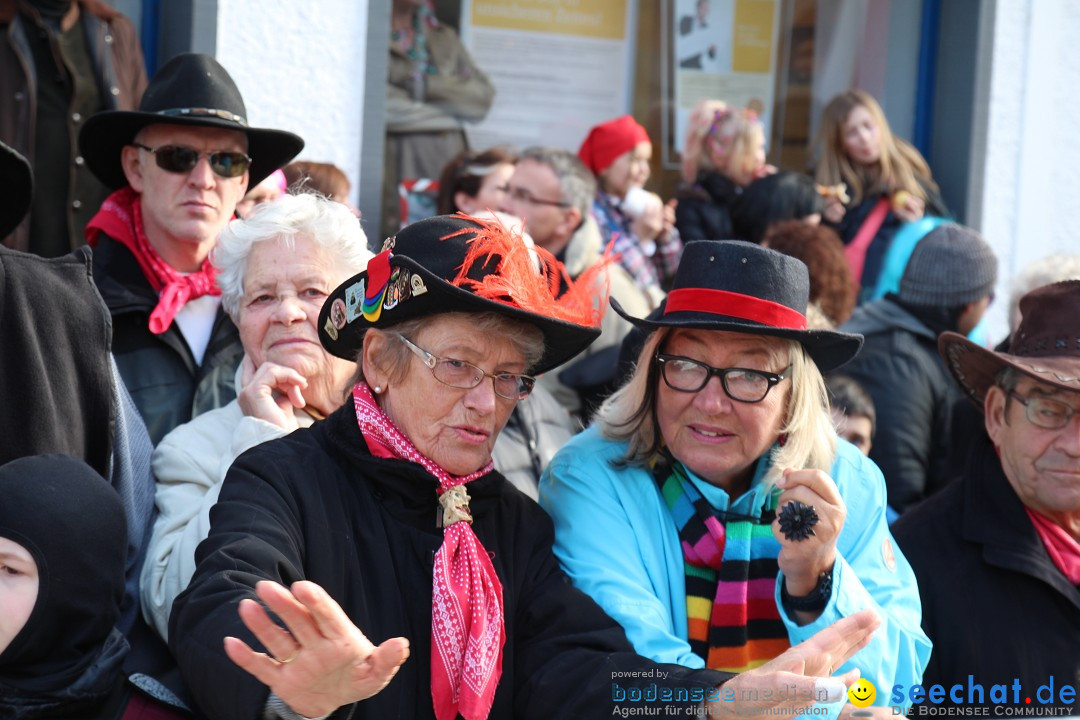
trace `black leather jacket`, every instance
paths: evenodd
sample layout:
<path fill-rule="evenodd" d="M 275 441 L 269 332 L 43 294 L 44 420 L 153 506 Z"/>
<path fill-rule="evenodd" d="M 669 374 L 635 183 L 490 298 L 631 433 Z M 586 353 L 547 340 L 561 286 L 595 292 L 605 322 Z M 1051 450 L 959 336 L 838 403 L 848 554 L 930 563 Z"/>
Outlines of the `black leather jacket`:
<path fill-rule="evenodd" d="M 112 317 L 113 327 L 113 352 L 122 378 L 144 421 L 155 445 L 172 429 L 206 411 L 222 406 L 235 398 L 234 375 L 243 354 L 237 329 L 225 313 L 219 310 L 201 366 L 196 364 L 193 354 L 175 323 L 162 335 L 154 335 L 148 328 L 149 315 L 157 304 L 158 296 L 144 276 L 135 258 L 128 249 L 102 233 L 93 256 L 93 272 L 95 281 Z"/>

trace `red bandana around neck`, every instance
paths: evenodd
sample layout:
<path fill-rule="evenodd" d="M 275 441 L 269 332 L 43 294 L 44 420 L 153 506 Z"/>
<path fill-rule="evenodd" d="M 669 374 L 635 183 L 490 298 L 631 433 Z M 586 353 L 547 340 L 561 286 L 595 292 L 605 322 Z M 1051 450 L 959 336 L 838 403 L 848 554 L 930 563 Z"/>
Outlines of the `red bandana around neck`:
<path fill-rule="evenodd" d="M 149 319 L 149 328 L 153 334 L 162 334 L 170 327 L 176 315 L 188 301 L 206 295 L 221 295 L 215 280 L 216 270 L 207 257 L 198 272 L 184 275 L 167 264 L 153 248 L 146 237 L 142 221 L 140 196 L 129 185 L 110 194 L 86 227 L 85 236 L 90 247 L 97 247 L 99 233 L 104 233 L 129 249 L 136 259 L 145 277 L 159 294 L 159 300 Z"/>
<path fill-rule="evenodd" d="M 488 717 L 501 674 L 502 655 L 505 638 L 502 586 L 486 550 L 473 531 L 470 519 L 445 526 L 443 541 L 434 558 L 432 617 L 431 689 L 436 717 L 440 720 L 453 720 L 459 713 L 467 720 L 483 720 Z M 370 452 L 378 457 L 401 459 L 419 464 L 438 480 L 440 497 L 449 493 L 465 494 L 459 488 L 492 470 L 492 463 L 466 476 L 453 476 L 419 451 L 377 404 L 368 385 L 362 381 L 353 388 L 354 406 L 358 423 Z M 468 517 L 466 505 L 461 511 Z"/>
<path fill-rule="evenodd" d="M 1073 585 L 1080 585 L 1080 543 L 1073 539 L 1065 529 L 1048 518 L 1029 508 L 1025 508 L 1051 559 L 1055 565 L 1069 580 Z"/>

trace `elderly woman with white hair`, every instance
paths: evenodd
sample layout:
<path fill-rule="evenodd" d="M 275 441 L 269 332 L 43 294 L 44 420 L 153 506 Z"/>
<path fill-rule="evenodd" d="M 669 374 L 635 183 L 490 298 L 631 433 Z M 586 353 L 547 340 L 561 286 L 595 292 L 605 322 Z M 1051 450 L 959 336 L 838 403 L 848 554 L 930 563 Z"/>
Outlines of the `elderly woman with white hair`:
<path fill-rule="evenodd" d="M 222 294 L 222 305 L 237 326 L 246 355 L 236 375 L 237 398 L 224 407 L 203 414 L 170 432 L 155 449 L 152 462 L 157 484 L 155 501 L 159 510 L 141 579 L 142 608 L 148 621 L 166 638 L 172 601 L 186 587 L 195 570 L 195 548 L 210 530 L 209 510 L 217 500 L 221 483 L 234 460 L 247 449 L 314 423 L 341 406 L 354 364 L 329 354 L 320 342 L 316 325 L 321 307 L 331 291 L 347 278 L 363 269 L 371 256 L 360 224 L 347 207 L 314 194 L 284 195 L 274 202 L 258 205 L 247 219 L 232 221 L 221 234 L 212 256 Z"/>
<path fill-rule="evenodd" d="M 840 367 L 860 349 L 862 336 L 807 328 L 808 271 L 801 261 L 747 242 L 700 241 L 687 244 L 662 314 L 635 319 L 612 300 L 615 310 L 649 333 L 631 379 L 599 409 L 595 426 L 570 441 L 550 463 L 540 485 L 540 503 L 555 520 L 555 553 L 575 585 L 590 595 L 623 626 L 636 651 L 656 661 L 739 673 L 761 665 L 836 620 L 869 607 L 883 618 L 875 639 L 841 668 L 858 670 L 879 688 L 917 684 L 930 654 L 930 643 L 920 627 L 920 603 L 913 571 L 894 543 L 886 524 L 885 486 L 881 472 L 849 443 L 838 440 L 831 424 L 822 372 Z M 878 691 L 878 704 L 888 703 L 887 692 Z"/>

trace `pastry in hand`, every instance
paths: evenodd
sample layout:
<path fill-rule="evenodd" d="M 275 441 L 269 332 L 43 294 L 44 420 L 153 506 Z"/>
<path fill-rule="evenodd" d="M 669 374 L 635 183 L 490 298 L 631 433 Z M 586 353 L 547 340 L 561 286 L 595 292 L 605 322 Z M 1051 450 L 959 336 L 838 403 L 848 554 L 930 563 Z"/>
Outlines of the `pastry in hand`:
<path fill-rule="evenodd" d="M 845 205 L 849 204 L 851 199 L 847 192 L 846 183 L 839 183 L 835 185 L 827 186 L 817 184 L 816 187 L 818 194 L 825 198 L 835 198 Z"/>

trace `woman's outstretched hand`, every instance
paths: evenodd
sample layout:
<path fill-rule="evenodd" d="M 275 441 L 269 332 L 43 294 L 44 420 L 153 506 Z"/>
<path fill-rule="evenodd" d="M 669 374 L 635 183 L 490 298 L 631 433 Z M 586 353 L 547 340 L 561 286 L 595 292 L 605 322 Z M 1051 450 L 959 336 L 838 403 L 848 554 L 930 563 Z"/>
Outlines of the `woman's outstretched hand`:
<path fill-rule="evenodd" d="M 780 720 L 802 714 L 817 702 L 833 703 L 845 696 L 847 687 L 859 678 L 858 669 L 833 678 L 833 673 L 857 652 L 868 644 L 881 619 L 872 611 L 865 610 L 840 620 L 761 666 L 738 675 L 721 686 L 722 699 L 708 702 L 706 709 L 709 717 L 745 718 L 750 715 Z"/>
<path fill-rule="evenodd" d="M 355 626 L 337 603 L 317 584 L 307 581 L 296 582 L 289 589 L 271 580 L 256 584 L 256 594 L 285 624 L 287 631 L 272 620 L 266 610 L 256 600 L 244 599 L 238 607 L 243 623 L 267 649 L 268 653 L 257 652 L 235 637 L 225 637 L 225 652 L 231 660 L 265 684 L 295 712 L 308 717 L 327 715 L 342 706 L 361 701 L 378 693 L 392 680 L 398 669 L 409 656 L 409 641 L 402 637 L 388 639 L 377 647 Z"/>

